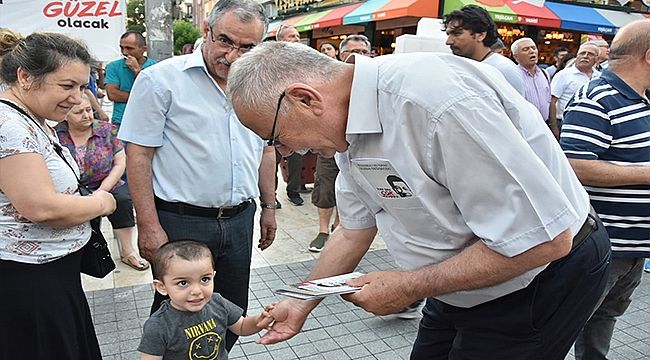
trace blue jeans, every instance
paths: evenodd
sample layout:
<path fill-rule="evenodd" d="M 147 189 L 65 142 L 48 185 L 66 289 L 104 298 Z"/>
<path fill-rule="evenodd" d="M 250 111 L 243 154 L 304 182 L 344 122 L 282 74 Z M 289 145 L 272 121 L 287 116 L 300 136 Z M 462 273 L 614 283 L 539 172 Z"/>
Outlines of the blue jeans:
<path fill-rule="evenodd" d="M 485 360 L 518 359 L 563 360 L 584 325 L 590 316 L 605 288 L 611 255 L 611 248 L 608 236 L 601 221 L 597 219 L 598 228 L 573 253 L 551 263 L 525 288 L 485 303 L 469 308 L 455 307 L 432 298 L 427 299 L 417 336 L 410 359 L 480 359 Z"/>
<path fill-rule="evenodd" d="M 191 239 L 203 242 L 210 248 L 214 259 L 216 275 L 214 279 L 214 291 L 218 293 L 243 309 L 245 316 L 248 303 L 248 293 L 254 221 L 256 206 L 254 200 L 244 211 L 229 219 L 217 219 L 185 215 L 159 210 L 158 214 L 160 222 L 170 241 L 185 239 Z M 167 298 L 156 292 L 151 311 L 152 315 L 159 307 L 162 301 Z M 237 339 L 236 335 L 228 331 L 226 338 L 226 347 L 229 352 Z"/>
<path fill-rule="evenodd" d="M 632 294 L 641 281 L 645 258 L 613 258 L 610 273 L 604 293 L 597 308 L 578 337 L 575 344 L 575 360 L 605 360 L 608 352 L 617 317 L 623 315 L 630 304 Z"/>

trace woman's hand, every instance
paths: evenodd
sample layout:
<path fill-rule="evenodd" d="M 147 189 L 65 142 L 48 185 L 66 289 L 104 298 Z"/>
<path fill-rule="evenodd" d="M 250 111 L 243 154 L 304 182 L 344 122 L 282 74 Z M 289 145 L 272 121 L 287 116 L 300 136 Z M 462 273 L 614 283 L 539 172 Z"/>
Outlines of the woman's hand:
<path fill-rule="evenodd" d="M 106 216 L 111 214 L 115 211 L 116 207 L 116 201 L 113 195 L 106 191 L 98 189 L 89 196 L 99 199 L 101 203 L 102 208 L 102 212 L 98 216 Z"/>

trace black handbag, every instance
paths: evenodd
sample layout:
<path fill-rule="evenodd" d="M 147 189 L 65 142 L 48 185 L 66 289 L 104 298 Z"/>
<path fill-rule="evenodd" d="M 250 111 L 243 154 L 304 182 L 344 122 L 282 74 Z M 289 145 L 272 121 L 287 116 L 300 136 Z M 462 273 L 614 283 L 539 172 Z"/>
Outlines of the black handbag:
<path fill-rule="evenodd" d="M 90 239 L 86 245 L 82 248 L 81 273 L 97 278 L 103 278 L 116 268 L 116 266 L 113 260 L 106 240 L 101 231 L 101 216 L 90 220 L 92 230 Z M 0 100 L 3 103 L 13 108 L 34 122 L 37 127 L 46 135 L 58 156 L 68 165 L 75 175 L 77 179 L 79 191 L 82 197 L 92 194 L 92 190 L 82 184 L 79 178 L 71 165 L 66 159 L 63 153 L 61 145 L 53 141 L 41 126 L 35 120 L 19 107 L 8 101 Z"/>
<path fill-rule="evenodd" d="M 90 220 L 92 232 L 90 239 L 81 251 L 83 251 L 80 272 L 96 278 L 103 278 L 116 268 L 106 241 L 101 230 L 101 216 Z M 78 178 L 78 185 L 79 191 L 82 196 L 87 196 L 93 192 L 84 185 L 80 183 Z M 59 148 L 58 154 L 65 160 Z"/>

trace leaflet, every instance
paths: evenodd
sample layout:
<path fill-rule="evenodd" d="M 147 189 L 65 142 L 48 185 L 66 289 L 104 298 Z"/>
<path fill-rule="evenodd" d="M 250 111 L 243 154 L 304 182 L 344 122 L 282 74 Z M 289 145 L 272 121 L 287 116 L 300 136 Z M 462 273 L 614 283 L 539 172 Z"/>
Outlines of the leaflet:
<path fill-rule="evenodd" d="M 358 272 L 355 272 L 321 279 L 284 285 L 273 289 L 274 293 L 304 300 L 323 298 L 329 296 L 346 294 L 355 292 L 361 289 L 361 287 L 354 287 L 346 284 L 346 280 L 357 278 L 365 274 Z"/>

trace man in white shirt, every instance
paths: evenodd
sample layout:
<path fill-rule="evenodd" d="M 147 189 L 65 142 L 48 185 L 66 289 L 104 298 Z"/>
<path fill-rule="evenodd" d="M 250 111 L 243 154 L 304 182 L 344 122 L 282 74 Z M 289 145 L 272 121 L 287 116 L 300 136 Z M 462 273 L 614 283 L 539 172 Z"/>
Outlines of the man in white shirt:
<path fill-rule="evenodd" d="M 390 314 L 421 298 L 428 298 L 412 355 L 413 359 L 457 357 L 479 359 L 563 359 L 603 292 L 611 252 L 607 235 L 597 217 L 589 213 L 589 198 L 538 112 L 499 75 L 489 71 L 488 66 L 452 55 L 428 53 L 394 55 L 372 59 L 357 55 L 342 64 L 303 45 L 271 42 L 263 44 L 233 64 L 228 81 L 228 94 L 240 121 L 283 153 L 306 148 L 325 156 L 336 156 L 340 171 L 336 185 L 341 224 L 329 239 L 309 278 L 315 279 L 353 271 L 370 246 L 378 229 L 402 271 L 377 271 L 348 282 L 363 289 L 343 298 L 377 315 Z M 285 340 L 296 334 L 319 300 L 305 301 L 290 299 L 282 302 L 273 310 L 274 327 L 257 342 L 267 344 Z M 399 192 L 390 186 L 399 183 Z"/>
<path fill-rule="evenodd" d="M 599 48 L 595 43 L 587 42 L 579 48 L 574 66 L 566 68 L 556 74 L 551 81 L 551 100 L 549 110 L 549 116 L 550 128 L 557 139 L 559 139 L 563 113 L 568 102 L 580 87 L 591 80 L 600 77 L 600 72 L 594 69 L 600 52 Z"/>
<path fill-rule="evenodd" d="M 506 79 L 519 93 L 523 95 L 525 91 L 524 81 L 520 72 L 512 61 L 500 54 L 494 52 L 491 48 L 499 38 L 496 26 L 490 15 L 484 8 L 474 5 L 468 5 L 459 10 L 456 10 L 444 16 L 443 22 L 448 36 L 446 43 L 450 48 L 453 54 L 489 64 L 498 69 Z"/>

